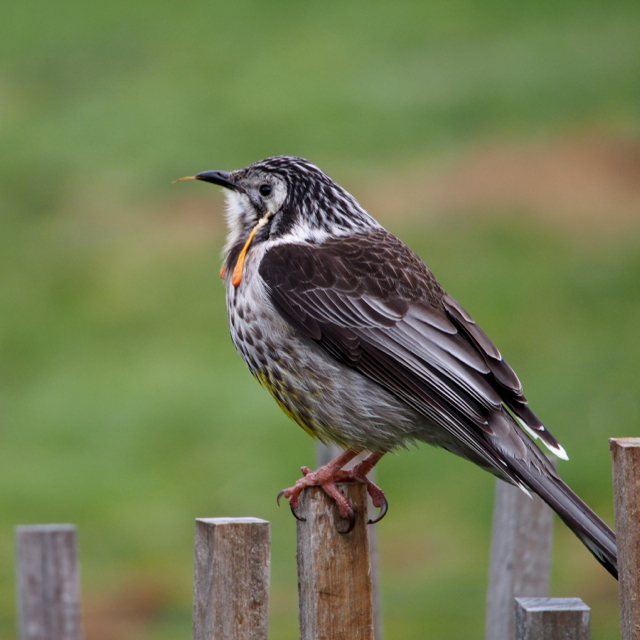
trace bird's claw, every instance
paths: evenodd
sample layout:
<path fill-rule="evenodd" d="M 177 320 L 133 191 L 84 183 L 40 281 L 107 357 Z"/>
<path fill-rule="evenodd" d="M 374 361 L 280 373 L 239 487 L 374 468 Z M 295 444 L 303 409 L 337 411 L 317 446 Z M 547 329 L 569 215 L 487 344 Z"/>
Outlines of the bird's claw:
<path fill-rule="evenodd" d="M 350 507 L 347 514 L 346 519 L 348 523 L 346 530 L 342 531 L 339 529 L 337 529 L 338 533 L 345 535 L 349 533 L 354 529 L 356 522 L 356 510 Z"/>
<path fill-rule="evenodd" d="M 295 507 L 290 503 L 289 505 L 290 507 L 291 513 L 293 514 L 294 518 L 300 522 L 306 522 L 306 518 L 304 518 L 298 515 Z"/>
<path fill-rule="evenodd" d="M 380 511 L 375 519 L 369 519 L 367 524 L 375 524 L 379 522 L 386 516 L 388 509 L 388 502 L 385 496 L 383 494 L 380 505 L 373 505 L 379 507 Z"/>
<path fill-rule="evenodd" d="M 291 499 L 289 502 L 290 509 L 293 515 L 298 521 L 302 522 L 306 522 L 306 519 L 298 515 L 296 510 L 297 506 L 297 499 L 296 504 L 292 504 L 293 500 Z M 277 496 L 277 503 L 280 507 L 280 501 L 283 496 L 288 497 L 285 495 L 288 490 L 285 489 L 280 491 Z"/>
<path fill-rule="evenodd" d="M 384 493 L 380 488 L 367 478 L 366 474 L 369 470 L 363 469 L 359 465 L 350 470 L 340 472 L 338 480 L 342 482 L 364 482 L 368 493 L 370 497 L 374 507 L 379 508 L 380 512 L 376 518 L 368 520 L 367 524 L 374 524 L 379 522 L 386 516 L 388 509 L 388 502 Z"/>

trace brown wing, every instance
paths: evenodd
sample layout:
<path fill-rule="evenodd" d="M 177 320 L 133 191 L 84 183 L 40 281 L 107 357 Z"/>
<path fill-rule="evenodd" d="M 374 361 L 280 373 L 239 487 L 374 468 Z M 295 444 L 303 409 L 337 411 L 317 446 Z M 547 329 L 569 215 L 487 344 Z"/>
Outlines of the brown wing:
<path fill-rule="evenodd" d="M 519 430 L 501 406 L 505 403 L 520 417 L 524 414 L 534 425 L 540 422 L 528 408 L 518 379 L 495 347 L 459 305 L 444 292 L 424 263 L 394 236 L 381 229 L 373 233 L 330 240 L 320 245 L 284 244 L 270 249 L 261 261 L 260 274 L 268 286 L 273 304 L 282 316 L 301 333 L 318 342 L 330 354 L 392 392 L 456 438 L 488 463 L 504 472 L 503 453 L 521 458 L 526 456 Z M 489 442 L 485 436 L 497 436 Z"/>

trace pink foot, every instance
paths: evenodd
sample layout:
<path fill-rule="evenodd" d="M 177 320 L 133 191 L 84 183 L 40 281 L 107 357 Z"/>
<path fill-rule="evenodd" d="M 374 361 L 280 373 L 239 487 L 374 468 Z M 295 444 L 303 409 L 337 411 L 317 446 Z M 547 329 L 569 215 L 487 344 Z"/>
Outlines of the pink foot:
<path fill-rule="evenodd" d="M 360 463 L 350 470 L 342 470 L 336 477 L 336 482 L 364 482 L 368 493 L 371 498 L 373 505 L 381 510 L 376 519 L 369 519 L 368 524 L 374 524 L 381 521 L 387 513 L 388 509 L 388 502 L 384 493 L 379 487 L 369 480 L 366 476 L 384 454 L 372 454 Z"/>
<path fill-rule="evenodd" d="M 299 479 L 294 486 L 280 492 L 277 499 L 279 504 L 280 498 L 284 496 L 288 501 L 293 514 L 298 520 L 303 520 L 296 512 L 299 502 L 299 496 L 305 488 L 312 486 L 320 486 L 325 493 L 334 500 L 342 517 L 348 520 L 349 524 L 347 529 L 344 533 L 350 532 L 355 525 L 355 512 L 346 497 L 336 487 L 336 482 L 365 482 L 369 494 L 374 505 L 382 511 L 375 520 L 369 520 L 369 524 L 378 522 L 386 515 L 388 508 L 388 503 L 382 490 L 370 481 L 366 476 L 382 456 L 384 454 L 372 454 L 351 470 L 346 471 L 341 468 L 356 456 L 358 452 L 346 451 L 335 459 L 319 468 L 315 472 L 307 467 L 302 467 L 303 478 Z"/>

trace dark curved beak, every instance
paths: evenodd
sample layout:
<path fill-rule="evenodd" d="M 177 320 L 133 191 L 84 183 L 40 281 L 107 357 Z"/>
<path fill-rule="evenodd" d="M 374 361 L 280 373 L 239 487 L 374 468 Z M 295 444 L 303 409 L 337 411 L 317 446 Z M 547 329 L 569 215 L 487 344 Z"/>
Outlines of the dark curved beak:
<path fill-rule="evenodd" d="M 195 175 L 195 179 L 209 182 L 236 191 L 242 191 L 240 186 L 229 180 L 229 172 L 221 171 L 207 171 Z"/>

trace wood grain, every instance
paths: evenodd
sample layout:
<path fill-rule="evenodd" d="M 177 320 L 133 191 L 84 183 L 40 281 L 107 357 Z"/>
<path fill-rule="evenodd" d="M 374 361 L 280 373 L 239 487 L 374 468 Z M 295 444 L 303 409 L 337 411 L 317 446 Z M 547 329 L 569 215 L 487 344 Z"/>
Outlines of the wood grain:
<path fill-rule="evenodd" d="M 82 640 L 79 574 L 77 555 L 77 537 L 75 525 L 35 525 L 16 527 L 17 547 L 17 579 L 19 634 L 20 640 Z"/>
<path fill-rule="evenodd" d="M 497 479 L 492 532 L 491 555 L 485 634 L 486 640 L 513 640 L 515 626 L 514 597 L 543 597 L 548 595 L 553 533 L 553 511 L 537 496 L 530 498 L 521 489 Z"/>
<path fill-rule="evenodd" d="M 640 438 L 621 438 L 609 440 L 613 466 L 613 480 L 619 575 L 619 592 L 622 640 L 640 640 Z"/>
<path fill-rule="evenodd" d="M 193 640 L 267 640 L 270 567 L 270 522 L 254 518 L 212 518 L 196 520 L 195 550 Z"/>
<path fill-rule="evenodd" d="M 357 522 L 352 532 L 345 534 L 338 532 L 345 530 L 346 521 L 341 518 L 335 505 L 319 487 L 312 487 L 305 490 L 301 497 L 298 513 L 306 521 L 297 523 L 300 634 L 302 640 L 373 640 L 373 613 L 372 588 L 367 527 L 366 493 L 364 484 L 345 484 L 339 486 L 349 498 L 357 513 Z"/>
<path fill-rule="evenodd" d="M 580 598 L 516 598 L 515 605 L 515 636 L 516 640 L 590 640 L 590 609 Z"/>

